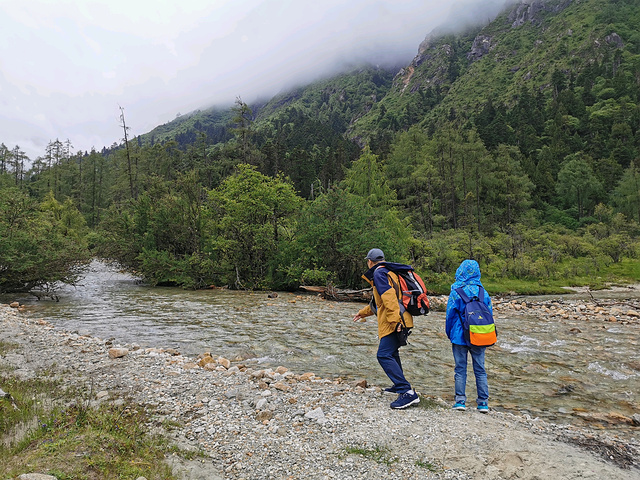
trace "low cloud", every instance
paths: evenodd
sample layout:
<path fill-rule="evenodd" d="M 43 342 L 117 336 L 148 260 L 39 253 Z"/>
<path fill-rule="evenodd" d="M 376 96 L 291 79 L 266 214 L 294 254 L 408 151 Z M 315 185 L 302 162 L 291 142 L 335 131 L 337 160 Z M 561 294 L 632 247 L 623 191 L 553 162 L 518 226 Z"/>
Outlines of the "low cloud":
<path fill-rule="evenodd" d="M 460 15 L 448 16 L 450 7 L 445 2 L 432 0 L 351 0 L 298 1 L 290 0 L 186 0 L 177 4 L 161 1 L 61 1 L 34 0 L 27 2 L 1 2 L 0 13 L 5 20 L 0 36 L 1 141 L 11 148 L 17 144 L 33 159 L 42 154 L 49 140 L 70 140 L 76 150 L 100 149 L 122 139 L 118 105 L 122 105 L 133 135 L 142 134 L 182 113 L 216 104 L 229 105 L 239 96 L 247 101 L 272 96 L 288 86 L 304 83 L 335 72 L 344 65 L 365 62 L 384 65 L 407 65 L 417 52 L 418 46 L 429 32 L 449 18 L 448 25 L 465 26 L 454 22 Z M 475 16 L 494 17 L 499 7 L 497 2 L 478 1 L 472 3 Z M 468 2 L 462 10 L 471 11 Z"/>

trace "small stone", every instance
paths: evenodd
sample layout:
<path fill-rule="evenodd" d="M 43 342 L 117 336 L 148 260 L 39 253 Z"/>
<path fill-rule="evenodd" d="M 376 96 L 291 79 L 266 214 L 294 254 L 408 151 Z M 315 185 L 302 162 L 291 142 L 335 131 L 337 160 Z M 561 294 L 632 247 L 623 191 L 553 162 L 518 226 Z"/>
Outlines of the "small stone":
<path fill-rule="evenodd" d="M 220 365 L 224 367 L 226 368 L 224 369 L 229 369 L 231 365 L 231 361 L 223 357 L 218 357 L 217 362 Z"/>
<path fill-rule="evenodd" d="M 198 362 L 198 364 L 199 366 L 204 368 L 207 364 L 214 363 L 215 363 L 215 359 L 212 358 L 211 355 L 207 355 L 205 354 Z"/>
<path fill-rule="evenodd" d="M 256 419 L 259 421 L 264 422 L 271 420 L 273 418 L 273 414 L 274 413 L 269 410 L 262 410 L 256 415 Z"/>
<path fill-rule="evenodd" d="M 291 390 L 291 387 L 282 382 L 277 382 L 273 384 L 272 383 L 272 387 L 278 390 L 282 391 L 287 392 Z"/>
<path fill-rule="evenodd" d="M 352 386 L 357 387 L 361 387 L 359 388 L 366 389 L 368 386 L 368 384 L 366 379 L 362 379 L 353 383 Z"/>
<path fill-rule="evenodd" d="M 325 418 L 324 414 L 321 407 L 318 407 L 310 411 L 305 414 L 305 418 L 319 420 Z"/>
<path fill-rule="evenodd" d="M 124 348 L 113 347 L 115 348 L 110 348 L 108 352 L 109 357 L 113 359 L 118 358 L 125 357 L 128 353 L 128 349 Z"/>
<path fill-rule="evenodd" d="M 19 308 L 20 306 L 19 302 L 13 302 L 8 305 L 12 308 Z"/>
<path fill-rule="evenodd" d="M 281 375 L 285 375 L 284 374 L 289 371 L 288 370 L 286 367 L 282 366 L 278 366 L 275 370 L 275 372 Z"/>
<path fill-rule="evenodd" d="M 18 480 L 56 480 L 56 477 L 44 474 L 36 473 L 30 473 L 26 474 L 22 474 L 18 476 Z"/>

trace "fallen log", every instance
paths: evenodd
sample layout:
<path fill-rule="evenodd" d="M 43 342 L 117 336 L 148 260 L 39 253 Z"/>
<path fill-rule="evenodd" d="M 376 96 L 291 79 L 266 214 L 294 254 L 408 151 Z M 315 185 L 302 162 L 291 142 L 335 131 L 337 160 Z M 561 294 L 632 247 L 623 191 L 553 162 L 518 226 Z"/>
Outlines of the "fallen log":
<path fill-rule="evenodd" d="M 332 285 L 327 286 L 300 286 L 301 289 L 306 291 L 320 294 L 321 297 L 328 300 L 362 302 L 369 302 L 372 297 L 372 288 L 357 290 L 339 289 Z"/>

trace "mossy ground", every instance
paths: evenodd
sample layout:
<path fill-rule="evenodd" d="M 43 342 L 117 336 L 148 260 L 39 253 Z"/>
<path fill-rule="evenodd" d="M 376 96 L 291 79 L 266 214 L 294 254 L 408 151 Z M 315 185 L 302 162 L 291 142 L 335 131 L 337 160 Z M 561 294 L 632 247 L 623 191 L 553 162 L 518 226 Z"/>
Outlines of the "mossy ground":
<path fill-rule="evenodd" d="M 0 479 L 14 478 L 23 473 L 35 472 L 52 475 L 61 480 L 135 479 L 141 476 L 150 479 L 170 480 L 176 478 L 163 458 L 170 453 L 184 454 L 170 445 L 164 436 L 150 434 L 151 414 L 141 406 L 130 400 L 118 404 L 104 403 L 98 406 L 91 402 L 91 394 L 82 395 L 78 392 L 67 389 L 45 372 L 30 380 L 22 380 L 13 375 L 11 369 L 0 365 L 0 388 L 11 396 L 0 399 Z M 0 357 L 18 347 L 14 344 L 0 341 Z"/>

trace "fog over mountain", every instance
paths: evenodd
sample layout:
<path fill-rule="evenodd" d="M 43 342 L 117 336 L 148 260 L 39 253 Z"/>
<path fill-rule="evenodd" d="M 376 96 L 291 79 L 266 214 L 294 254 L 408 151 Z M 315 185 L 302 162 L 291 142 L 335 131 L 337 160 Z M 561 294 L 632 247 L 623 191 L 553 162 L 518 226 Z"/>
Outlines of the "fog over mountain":
<path fill-rule="evenodd" d="M 187 0 L 179 3 L 147 0 L 136 2 L 94 0 L 53 2 L 38 0 L 19 2 L 0 0 L 0 14 L 4 20 L 0 35 L 0 141 L 11 148 L 17 145 L 33 159 L 43 154 L 48 141 L 70 139 L 75 150 L 99 149 L 120 141 L 119 106 L 123 106 L 132 135 L 142 134 L 178 115 L 211 105 L 230 105 L 239 96 L 249 103 L 257 98 L 267 98 L 291 86 L 305 83 L 335 73 L 346 66 L 366 62 L 388 66 L 408 65 L 424 37 L 436 27 L 461 28 L 477 21 L 490 21 L 505 4 L 501 2 L 481 0 L 454 4 L 433 0 L 351 0 L 300 1 L 288 0 Z"/>

